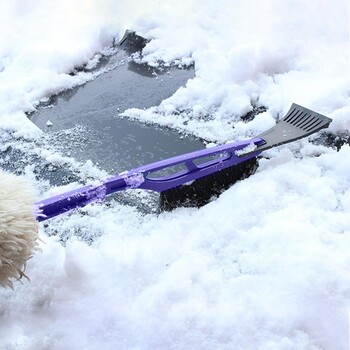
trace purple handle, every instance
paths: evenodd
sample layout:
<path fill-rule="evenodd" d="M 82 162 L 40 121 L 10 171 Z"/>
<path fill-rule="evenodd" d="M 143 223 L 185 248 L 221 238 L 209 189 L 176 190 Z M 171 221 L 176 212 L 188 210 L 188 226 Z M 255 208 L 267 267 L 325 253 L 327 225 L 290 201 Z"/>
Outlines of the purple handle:
<path fill-rule="evenodd" d="M 120 174 L 107 179 L 96 186 L 89 185 L 35 203 L 36 220 L 42 221 L 76 208 L 85 206 L 89 203 L 105 198 L 108 194 L 132 188 L 137 188 L 150 190 L 161 192 L 187 183 L 202 177 L 219 171 L 237 164 L 259 155 L 262 152 L 258 150 L 252 152 L 250 148 L 247 154 L 238 155 L 236 152 L 253 145 L 260 146 L 266 142 L 260 138 L 254 138 L 249 140 L 232 143 L 192 152 L 146 165 Z M 172 171 L 172 174 L 162 174 L 160 170 Z M 182 170 L 177 170 L 177 165 L 182 165 Z"/>

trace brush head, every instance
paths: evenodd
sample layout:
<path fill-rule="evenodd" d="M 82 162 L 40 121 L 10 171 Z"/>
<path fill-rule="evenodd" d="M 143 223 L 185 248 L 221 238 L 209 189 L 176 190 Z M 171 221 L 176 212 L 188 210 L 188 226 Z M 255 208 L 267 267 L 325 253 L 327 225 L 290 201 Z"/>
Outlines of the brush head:
<path fill-rule="evenodd" d="M 13 279 L 19 280 L 23 277 L 29 278 L 25 274 L 26 263 L 38 249 L 38 225 L 33 214 L 33 209 L 34 197 L 27 184 L 22 178 L 6 173 L 0 172 L 0 286 L 13 288 Z"/>
<path fill-rule="evenodd" d="M 178 207 L 200 207 L 208 203 L 238 181 L 244 179 L 254 173 L 258 167 L 258 159 L 255 157 L 238 164 L 198 179 L 187 185 L 180 186 L 164 191 L 160 193 L 160 201 L 159 206 L 161 211 L 170 211 Z"/>

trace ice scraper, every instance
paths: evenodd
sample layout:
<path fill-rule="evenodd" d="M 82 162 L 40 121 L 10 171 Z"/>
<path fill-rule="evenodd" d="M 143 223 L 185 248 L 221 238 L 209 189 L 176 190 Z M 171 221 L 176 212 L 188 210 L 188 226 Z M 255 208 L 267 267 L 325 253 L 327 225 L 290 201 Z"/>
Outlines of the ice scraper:
<path fill-rule="evenodd" d="M 188 192 L 193 188 L 198 189 L 197 181 L 201 180 L 200 187 L 205 187 L 207 182 L 213 188 L 213 182 L 218 182 L 215 178 L 219 178 L 221 182 L 234 181 L 245 172 L 246 162 L 257 157 L 262 152 L 273 147 L 297 140 L 312 134 L 330 125 L 331 119 L 294 103 L 285 117 L 278 122 L 274 127 L 251 139 L 227 144 L 192 152 L 156 162 L 127 171 L 103 180 L 97 185 L 90 185 L 55 196 L 35 203 L 37 221 L 43 221 L 76 208 L 81 207 L 103 198 L 112 193 L 134 188 L 157 191 L 162 193 L 169 202 L 170 197 L 179 197 Z"/>

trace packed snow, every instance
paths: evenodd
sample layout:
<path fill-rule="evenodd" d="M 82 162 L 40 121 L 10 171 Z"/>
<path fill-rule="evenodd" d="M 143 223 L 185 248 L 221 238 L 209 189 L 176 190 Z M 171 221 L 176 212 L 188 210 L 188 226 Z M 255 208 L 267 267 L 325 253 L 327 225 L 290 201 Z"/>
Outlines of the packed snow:
<path fill-rule="evenodd" d="M 14 289 L 0 289 L 0 349 L 230 349 L 347 349 L 349 344 L 350 282 L 350 146 L 345 144 L 338 150 L 318 144 L 317 136 L 267 151 L 256 174 L 238 183 L 202 209 L 179 208 L 170 213 L 145 214 L 133 207 L 112 201 L 90 205 L 78 212 L 53 219 L 40 226 L 41 250 L 29 261 L 26 272 L 32 282 L 15 283 Z M 160 105 L 144 110 L 130 109 L 124 116 L 177 129 L 216 143 L 246 138 L 270 128 L 295 102 L 333 118 L 329 131 L 336 135 L 350 133 L 349 1 L 291 0 L 217 0 L 213 1 L 187 0 L 168 1 L 84 0 L 0 0 L 0 125 L 1 153 L 15 147 L 28 154 L 42 157 L 49 166 L 76 167 L 84 179 L 95 179 L 106 174 L 89 162 L 82 165 L 43 142 L 46 136 L 25 116 L 50 95 L 92 79 L 92 73 L 75 70 L 81 66 L 94 66 L 103 52 L 129 28 L 150 40 L 137 60 L 155 66 L 163 64 L 195 65 L 196 76 Z M 36 180 L 33 166 L 29 165 L 22 171 L 40 197 L 56 194 L 67 188 L 49 188 L 47 180 Z M 251 121 L 242 121 L 241 117 L 258 105 L 267 109 Z"/>

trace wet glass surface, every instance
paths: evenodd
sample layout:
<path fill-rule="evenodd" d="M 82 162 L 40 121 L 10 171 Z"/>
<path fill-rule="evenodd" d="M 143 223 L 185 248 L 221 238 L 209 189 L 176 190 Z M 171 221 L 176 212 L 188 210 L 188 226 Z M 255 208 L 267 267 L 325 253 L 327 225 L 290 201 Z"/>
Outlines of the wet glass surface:
<path fill-rule="evenodd" d="M 170 96 L 181 86 L 185 85 L 187 80 L 194 77 L 194 69 L 181 69 L 170 67 L 160 70 L 131 62 L 127 62 L 127 52 L 118 52 L 120 65 L 113 69 L 82 85 L 51 98 L 49 102 L 39 107 L 37 111 L 29 116 L 34 123 L 47 133 L 52 133 L 55 140 L 61 133 L 65 152 L 79 161 L 91 160 L 109 172 L 117 172 L 143 165 L 162 159 L 203 148 L 203 143 L 194 137 L 181 135 L 176 131 L 151 125 L 146 125 L 140 122 L 122 118 L 119 114 L 129 108 L 146 108 L 157 105 L 164 99 Z M 74 134 L 77 141 L 77 133 L 81 133 L 81 142 L 70 143 L 66 135 Z"/>

